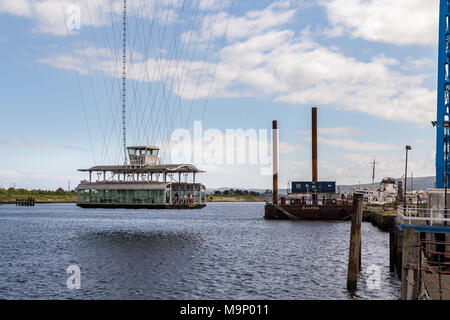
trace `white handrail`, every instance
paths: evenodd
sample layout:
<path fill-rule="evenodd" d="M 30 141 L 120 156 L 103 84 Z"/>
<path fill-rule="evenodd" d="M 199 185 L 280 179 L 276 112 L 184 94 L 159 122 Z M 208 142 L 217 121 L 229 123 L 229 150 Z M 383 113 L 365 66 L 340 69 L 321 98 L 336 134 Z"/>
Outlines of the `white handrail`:
<path fill-rule="evenodd" d="M 409 224 L 411 225 L 415 222 L 419 222 L 419 221 L 428 225 L 438 224 L 442 224 L 445 222 L 450 222 L 450 209 L 423 208 L 411 207 L 397 207 L 397 220 L 402 224 Z M 447 210 L 447 218 L 445 218 L 445 214 Z"/>

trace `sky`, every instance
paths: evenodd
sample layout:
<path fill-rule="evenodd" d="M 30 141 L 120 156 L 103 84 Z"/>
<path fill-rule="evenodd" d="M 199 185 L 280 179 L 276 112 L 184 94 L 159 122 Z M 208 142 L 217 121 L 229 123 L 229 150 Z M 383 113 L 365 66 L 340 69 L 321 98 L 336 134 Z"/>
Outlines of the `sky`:
<path fill-rule="evenodd" d="M 319 127 L 319 178 L 343 184 L 369 183 L 372 178 L 372 161 L 376 159 L 376 181 L 386 177 L 400 177 L 404 174 L 405 146 L 412 145 L 408 162 L 409 173 L 416 177 L 435 175 L 435 132 L 430 124 L 436 117 L 437 50 L 439 9 L 437 0 L 296 0 L 264 1 L 202 0 L 128 0 L 127 72 L 128 77 L 127 116 L 127 145 L 157 145 L 163 148 L 165 160 L 171 148 L 170 138 L 176 129 L 185 129 L 192 133 L 196 121 L 201 121 L 203 129 L 224 133 L 230 129 L 271 130 L 272 120 L 277 120 L 280 128 L 280 187 L 284 189 L 290 181 L 311 180 L 311 107 L 318 107 Z M 86 176 L 76 170 L 99 164 L 117 164 L 122 162 L 121 41 L 121 0 L 0 0 L 0 63 L 2 72 L 0 110 L 0 188 L 16 187 L 50 189 L 74 187 Z M 196 159 L 193 164 L 207 171 L 200 179 L 209 188 L 271 188 L 273 177 L 261 173 L 261 164 L 213 163 Z"/>

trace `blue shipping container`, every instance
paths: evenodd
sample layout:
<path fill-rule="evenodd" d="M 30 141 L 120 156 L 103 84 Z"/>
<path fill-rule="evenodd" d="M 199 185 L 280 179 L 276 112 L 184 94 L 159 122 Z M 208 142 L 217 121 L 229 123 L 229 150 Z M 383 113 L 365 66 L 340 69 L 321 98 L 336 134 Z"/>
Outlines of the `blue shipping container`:
<path fill-rule="evenodd" d="M 292 182 L 292 193 L 336 193 L 336 182 L 322 181 L 320 182 Z"/>

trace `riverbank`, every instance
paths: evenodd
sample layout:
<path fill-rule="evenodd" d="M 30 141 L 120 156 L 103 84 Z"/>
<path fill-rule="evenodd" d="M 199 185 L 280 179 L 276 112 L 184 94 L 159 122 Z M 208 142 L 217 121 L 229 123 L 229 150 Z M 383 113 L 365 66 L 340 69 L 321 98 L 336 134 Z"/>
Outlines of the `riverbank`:
<path fill-rule="evenodd" d="M 15 189 L 14 188 L 4 189 L 0 189 L 0 204 L 15 204 L 17 199 L 22 199 L 33 198 L 36 204 L 59 203 L 77 203 L 77 195 L 75 191 L 64 191 L 61 187 L 55 191 L 47 190 L 37 190 Z M 262 196 L 256 192 L 252 192 L 236 190 L 229 190 L 222 192 L 216 192 L 216 194 L 206 196 L 206 202 L 255 202 L 253 203 L 270 201 L 270 198 Z"/>
<path fill-rule="evenodd" d="M 269 199 L 258 197 L 207 197 L 207 203 L 212 203 L 227 202 L 229 203 L 238 202 L 242 203 L 247 202 L 253 203 L 264 202 L 269 201 Z M 76 203 L 77 199 L 76 196 L 72 198 L 61 198 L 57 197 L 45 198 L 35 198 L 35 204 L 53 204 Z M 20 197 L 6 198 L 0 199 L 0 204 L 15 204 L 17 199 L 22 199 L 27 198 L 24 196 Z"/>
<path fill-rule="evenodd" d="M 15 204 L 17 199 L 24 199 L 33 198 L 35 201 L 35 203 L 75 203 L 77 199 L 76 191 L 66 191 L 61 188 L 54 191 L 50 190 L 34 190 L 18 189 L 10 188 L 8 189 L 0 189 L 0 204 Z"/>
<path fill-rule="evenodd" d="M 268 198 L 257 196 L 208 196 L 206 200 L 208 201 L 206 202 L 265 202 L 271 200 Z"/>
<path fill-rule="evenodd" d="M 65 204 L 76 203 L 76 199 L 72 200 L 63 200 L 54 199 L 50 200 L 35 200 L 35 204 Z M 0 200 L 0 205 L 3 204 L 3 205 L 8 204 L 16 204 L 16 200 L 15 199 L 13 200 Z M 19 198 L 17 199 L 21 199 L 23 198 Z"/>

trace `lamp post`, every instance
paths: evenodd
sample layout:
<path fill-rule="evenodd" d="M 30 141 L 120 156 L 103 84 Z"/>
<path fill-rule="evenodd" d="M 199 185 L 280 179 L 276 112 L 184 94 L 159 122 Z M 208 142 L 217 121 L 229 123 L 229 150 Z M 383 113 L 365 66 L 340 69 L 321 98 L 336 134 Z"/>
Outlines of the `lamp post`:
<path fill-rule="evenodd" d="M 408 151 L 410 151 L 412 149 L 411 146 L 407 145 L 405 148 L 406 152 L 405 169 L 405 174 L 404 191 L 404 208 L 406 208 L 406 198 L 407 180 L 407 171 L 408 155 Z"/>

